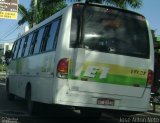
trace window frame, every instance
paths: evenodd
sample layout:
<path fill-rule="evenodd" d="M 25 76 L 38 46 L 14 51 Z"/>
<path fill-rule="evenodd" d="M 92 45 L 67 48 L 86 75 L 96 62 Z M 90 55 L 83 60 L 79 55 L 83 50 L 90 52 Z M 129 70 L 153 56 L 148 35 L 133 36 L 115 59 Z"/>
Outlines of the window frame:
<path fill-rule="evenodd" d="M 42 39 L 43 39 L 41 43 L 40 50 L 41 53 L 45 52 L 46 48 L 46 46 L 49 34 L 50 30 L 51 30 L 52 22 L 48 23 L 45 27 L 44 34 Z"/>
<path fill-rule="evenodd" d="M 24 46 L 25 40 L 26 37 L 23 37 L 21 38 L 21 41 L 19 46 L 19 49 L 17 53 L 17 58 L 21 58 L 22 55 L 22 51 Z M 19 53 L 20 53 L 20 56 L 19 56 Z M 22 47 L 22 49 L 21 48 Z M 21 53 L 20 52 L 21 51 Z M 23 44 L 22 43 L 23 43 Z M 22 46 L 23 45 L 23 46 Z"/>
<path fill-rule="evenodd" d="M 25 52 L 27 45 L 29 37 L 29 34 L 25 36 L 25 39 L 22 51 L 21 57 L 24 57 Z"/>
<path fill-rule="evenodd" d="M 21 40 L 23 39 L 19 38 L 21 39 L 16 40 L 16 45 L 15 43 L 16 46 L 14 50 L 14 53 L 12 59 L 17 59 L 17 57 L 19 50 L 20 44 L 21 46 Z M 17 46 L 18 44 L 18 48 Z M 16 53 L 16 54 L 15 55 L 15 53 Z"/>
<path fill-rule="evenodd" d="M 56 49 L 57 41 L 58 41 L 59 31 L 61 23 L 61 17 L 58 18 L 54 20 L 53 20 L 47 24 L 46 23 L 45 29 L 45 31 L 48 31 L 47 33 L 49 34 L 47 36 L 46 32 L 44 32 L 44 37 L 45 35 L 43 42 L 41 43 L 41 47 L 40 52 L 43 53 L 53 51 Z M 54 24 L 54 22 L 58 22 L 57 28 L 55 32 L 55 36 L 53 40 L 54 40 L 52 45 L 52 49 L 48 50 L 46 50 L 47 46 L 47 44 L 49 37 L 50 32 L 52 28 L 52 24 Z M 46 29 L 47 26 L 51 26 L 49 27 L 49 32 L 48 30 L 48 29 Z M 45 44 L 45 48 L 44 46 Z"/>
<path fill-rule="evenodd" d="M 35 45 L 36 44 L 39 31 L 38 29 L 34 31 L 33 34 L 32 41 L 31 41 L 28 55 L 31 56 L 29 55 L 33 55 L 34 51 Z"/>
<path fill-rule="evenodd" d="M 36 31 L 37 33 L 36 33 L 37 35 L 36 35 L 36 40 L 33 43 L 34 43 L 33 53 L 32 54 L 39 54 L 41 50 L 41 45 L 43 41 L 44 33 L 45 32 L 45 26 L 43 26 L 41 27 Z M 37 47 L 38 46 L 38 52 L 35 52 Z M 38 38 L 39 38 L 39 36 L 41 36 L 41 39 L 39 41 Z M 41 31 L 44 31 L 42 32 L 42 36 L 40 35 Z M 39 45 L 39 46 L 38 45 Z"/>

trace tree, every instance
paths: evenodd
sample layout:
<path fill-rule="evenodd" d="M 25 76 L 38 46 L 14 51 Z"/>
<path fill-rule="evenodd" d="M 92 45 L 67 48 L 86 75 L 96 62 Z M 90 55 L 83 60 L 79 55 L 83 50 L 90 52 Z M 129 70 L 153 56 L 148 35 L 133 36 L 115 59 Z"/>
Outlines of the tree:
<path fill-rule="evenodd" d="M 52 15 L 66 6 L 65 2 L 62 0 L 53 0 L 55 1 L 51 0 L 40 0 L 39 4 L 38 2 L 37 5 L 37 16 L 38 20 L 37 23 L 38 23 Z"/>
<path fill-rule="evenodd" d="M 39 23 L 53 14 L 60 10 L 66 6 L 65 2 L 62 0 L 53 0 L 55 1 L 49 0 L 38 0 L 36 7 L 36 9 L 34 5 L 35 5 L 34 0 L 32 0 L 30 5 L 30 9 L 28 11 L 23 5 L 19 4 L 19 13 L 22 17 L 23 18 L 19 20 L 18 24 L 21 25 L 25 23 L 26 21 L 27 23 L 28 21 L 30 29 L 34 24 L 38 24 Z"/>
<path fill-rule="evenodd" d="M 23 5 L 19 4 L 18 7 L 19 11 L 18 11 L 21 16 L 22 16 L 22 20 L 21 18 L 18 22 L 19 25 L 25 24 L 23 23 L 28 22 L 29 23 L 29 27 L 33 27 L 33 11 L 29 10 L 26 9 Z"/>

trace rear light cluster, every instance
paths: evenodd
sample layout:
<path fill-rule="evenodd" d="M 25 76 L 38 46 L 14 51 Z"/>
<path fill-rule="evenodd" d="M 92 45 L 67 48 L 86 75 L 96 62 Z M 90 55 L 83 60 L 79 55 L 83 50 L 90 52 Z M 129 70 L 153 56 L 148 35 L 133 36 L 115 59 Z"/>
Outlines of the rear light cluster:
<path fill-rule="evenodd" d="M 152 85 L 154 77 L 154 74 L 152 70 L 148 70 L 147 83 L 150 85 Z"/>
<path fill-rule="evenodd" d="M 62 59 L 58 62 L 57 69 L 57 77 L 65 79 L 68 77 L 68 73 L 69 59 L 68 58 L 64 58 Z"/>

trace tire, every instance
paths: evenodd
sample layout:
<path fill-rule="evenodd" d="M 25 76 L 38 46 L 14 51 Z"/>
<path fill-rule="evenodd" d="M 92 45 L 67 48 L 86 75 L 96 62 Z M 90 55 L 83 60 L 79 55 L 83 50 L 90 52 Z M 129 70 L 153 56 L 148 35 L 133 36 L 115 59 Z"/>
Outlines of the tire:
<path fill-rule="evenodd" d="M 9 88 L 9 80 L 7 78 L 6 85 L 6 90 L 7 98 L 9 101 L 13 101 L 15 99 L 15 95 L 10 93 Z"/>
<path fill-rule="evenodd" d="M 37 107 L 35 102 L 33 100 L 32 102 L 31 96 L 32 98 L 31 92 L 31 88 L 29 87 L 28 89 L 27 87 L 26 94 L 27 108 L 29 116 L 30 115 L 35 115 L 37 111 Z"/>

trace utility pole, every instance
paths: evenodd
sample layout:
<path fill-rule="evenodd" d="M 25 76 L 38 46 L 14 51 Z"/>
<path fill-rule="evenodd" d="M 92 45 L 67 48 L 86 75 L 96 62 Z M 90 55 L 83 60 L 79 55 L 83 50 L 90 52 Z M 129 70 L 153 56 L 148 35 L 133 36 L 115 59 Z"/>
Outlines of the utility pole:
<path fill-rule="evenodd" d="M 33 22 L 34 20 L 33 25 L 33 26 L 36 25 L 36 10 L 37 4 L 37 0 L 34 0 L 34 15 Z"/>

